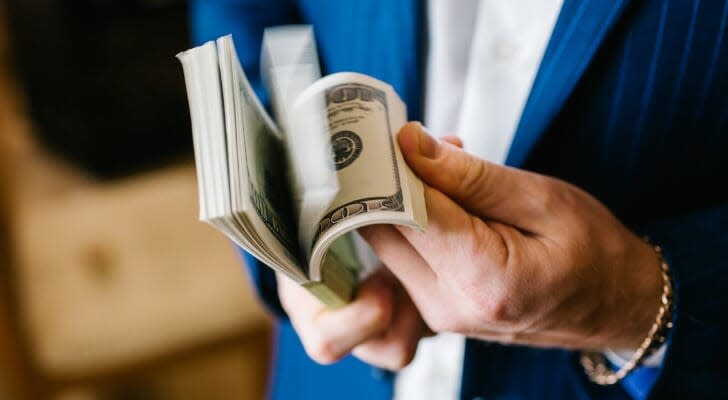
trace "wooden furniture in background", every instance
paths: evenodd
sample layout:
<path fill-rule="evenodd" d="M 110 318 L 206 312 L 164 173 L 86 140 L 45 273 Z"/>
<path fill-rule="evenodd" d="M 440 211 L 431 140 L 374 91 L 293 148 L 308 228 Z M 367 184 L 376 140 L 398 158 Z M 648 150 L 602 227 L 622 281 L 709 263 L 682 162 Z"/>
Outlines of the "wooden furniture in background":
<path fill-rule="evenodd" d="M 0 360 L 0 398 L 19 399 L 36 397 L 34 391 L 33 378 L 34 372 L 31 368 L 27 355 L 28 354 L 25 340 L 20 330 L 20 320 L 17 312 L 16 279 L 13 273 L 14 255 L 11 239 L 10 210 L 7 179 L 8 173 L 6 167 L 8 156 L 0 136 Z"/>
<path fill-rule="evenodd" d="M 12 106 L 8 102 L 8 97 L 1 94 L 8 92 L 7 74 L 5 70 L 5 62 L 8 49 L 7 42 L 3 29 L 3 5 L 0 0 L 0 105 L 0 164 L 0 398 L 15 399 L 21 399 L 38 397 L 34 384 L 34 373 L 28 355 L 27 343 L 22 332 L 20 316 L 17 311 L 18 299 L 16 291 L 16 279 L 14 266 L 16 259 L 11 237 L 10 171 L 11 163 L 11 153 L 8 147 L 8 141 L 7 128 L 11 119 L 10 112 Z"/>
<path fill-rule="evenodd" d="M 33 142 L 33 126 L 23 110 L 23 97 L 6 69 L 6 43 L 2 27 L 2 4 L 0 0 L 0 148 L 0 163 L 7 167 L 0 201 L 0 398 L 7 392 L 9 399 L 91 399 L 98 398 L 173 399 L 262 399 L 267 374 L 270 322 L 254 297 L 242 267 L 242 261 L 231 244 L 211 228 L 197 221 L 197 197 L 194 171 L 191 160 L 134 177 L 108 182 L 98 182 L 46 153 Z"/>
<path fill-rule="evenodd" d="M 182 165 L 113 184 L 81 186 L 65 194 L 17 207 L 16 235 L 18 246 L 20 298 L 33 352 L 45 375 L 63 384 L 88 382 L 90 377 L 115 377 L 119 370 L 140 369 L 150 359 L 165 359 L 181 350 L 209 345 L 214 348 L 248 338 L 257 340 L 264 349 L 268 323 L 249 287 L 238 256 L 230 243 L 211 228 L 197 221 L 196 187 L 193 167 Z"/>

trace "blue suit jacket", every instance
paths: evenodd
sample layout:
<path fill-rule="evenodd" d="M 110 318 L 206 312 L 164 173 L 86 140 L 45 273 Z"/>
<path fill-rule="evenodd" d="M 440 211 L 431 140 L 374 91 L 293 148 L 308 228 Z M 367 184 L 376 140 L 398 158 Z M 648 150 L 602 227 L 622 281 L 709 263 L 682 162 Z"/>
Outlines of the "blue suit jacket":
<path fill-rule="evenodd" d="M 558 177 L 578 185 L 605 203 L 624 223 L 662 245 L 676 280 L 676 323 L 660 377 L 650 395 L 661 398 L 728 398 L 728 305 L 728 62 L 726 28 L 728 16 L 728 0 L 565 0 L 521 119 L 506 163 Z M 424 0 L 201 0 L 192 2 L 193 32 L 197 43 L 233 32 L 239 55 L 257 90 L 262 94 L 258 72 L 260 43 L 264 26 L 293 23 L 313 23 L 325 72 L 359 71 L 391 83 L 407 103 L 410 120 L 421 118 L 424 56 L 426 49 Z M 502 346 L 471 340 L 467 342 L 461 398 L 626 398 L 622 386 L 598 387 L 588 382 L 571 351 Z M 349 357 L 334 366 L 320 367 L 308 359 L 279 306 L 273 277 L 269 270 L 249 258 L 250 270 L 265 302 L 280 315 L 275 372 L 272 379 L 272 397 L 280 399 L 383 399 L 391 397 L 392 376 Z"/>

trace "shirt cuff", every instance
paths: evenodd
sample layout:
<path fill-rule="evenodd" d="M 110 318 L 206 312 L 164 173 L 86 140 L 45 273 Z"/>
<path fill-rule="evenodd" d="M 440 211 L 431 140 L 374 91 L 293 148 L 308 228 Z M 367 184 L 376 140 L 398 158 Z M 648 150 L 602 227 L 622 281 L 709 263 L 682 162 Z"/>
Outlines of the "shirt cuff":
<path fill-rule="evenodd" d="M 620 381 L 620 384 L 627 393 L 635 400 L 643 400 L 647 399 L 650 391 L 654 384 L 657 380 L 665 358 L 668 343 L 665 343 L 655 352 L 642 362 L 642 364 Z M 619 351 L 605 350 L 603 354 L 615 370 L 620 368 L 626 364 L 634 355 L 634 351 Z"/>
<path fill-rule="evenodd" d="M 625 351 L 615 351 L 607 349 L 603 353 L 607 360 L 618 368 L 620 368 L 626 364 L 631 359 L 635 352 L 627 350 Z M 666 353 L 667 343 L 664 343 L 661 347 L 642 362 L 642 366 L 647 367 L 653 367 L 657 368 L 661 367 Z"/>

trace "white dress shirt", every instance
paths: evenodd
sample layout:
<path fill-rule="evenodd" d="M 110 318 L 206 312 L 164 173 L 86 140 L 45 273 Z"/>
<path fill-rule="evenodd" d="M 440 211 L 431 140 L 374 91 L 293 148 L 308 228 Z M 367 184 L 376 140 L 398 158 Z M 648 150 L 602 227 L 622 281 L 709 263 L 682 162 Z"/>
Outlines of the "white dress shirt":
<path fill-rule="evenodd" d="M 467 151 L 492 162 L 503 163 L 509 150 L 524 107 L 564 0 L 427 0 L 429 47 L 426 70 L 425 124 L 434 135 L 459 134 Z M 414 361 L 396 376 L 394 400 L 439 400 L 458 399 L 464 351 L 464 338 L 455 334 L 441 334 L 421 340 Z M 625 365 L 633 353 L 605 351 L 607 358 L 617 366 Z M 643 363 L 649 366 L 661 365 L 666 350 L 664 346 Z"/>
<path fill-rule="evenodd" d="M 502 163 L 505 159 L 527 98 L 563 0 L 462 0 L 458 1 L 428 0 L 427 5 L 429 40 L 426 74 L 425 124 L 434 135 L 457 134 L 463 139 L 465 150 L 491 161 Z M 420 342 L 414 361 L 396 376 L 394 400 L 441 400 L 456 399 L 459 393 L 465 340 L 456 334 L 441 334 Z"/>
<path fill-rule="evenodd" d="M 425 88 L 425 125 L 437 136 L 456 133 L 463 139 L 466 150 L 490 161 L 504 162 L 524 106 L 563 0 L 428 0 L 427 5 L 429 40 Z M 420 341 L 414 361 L 397 375 L 394 391 L 394 400 L 440 400 L 457 399 L 460 389 L 460 381 L 465 340 L 460 336 L 453 334 L 442 334 Z"/>

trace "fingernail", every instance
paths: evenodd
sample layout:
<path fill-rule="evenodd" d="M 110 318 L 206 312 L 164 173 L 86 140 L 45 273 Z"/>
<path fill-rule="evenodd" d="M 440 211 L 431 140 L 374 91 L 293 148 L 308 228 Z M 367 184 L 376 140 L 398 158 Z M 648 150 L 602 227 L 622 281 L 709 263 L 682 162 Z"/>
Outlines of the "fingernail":
<path fill-rule="evenodd" d="M 418 146 L 420 154 L 425 158 L 434 159 L 436 158 L 439 152 L 440 146 L 439 142 L 429 134 L 423 126 L 421 126 L 418 135 L 419 146 Z"/>

